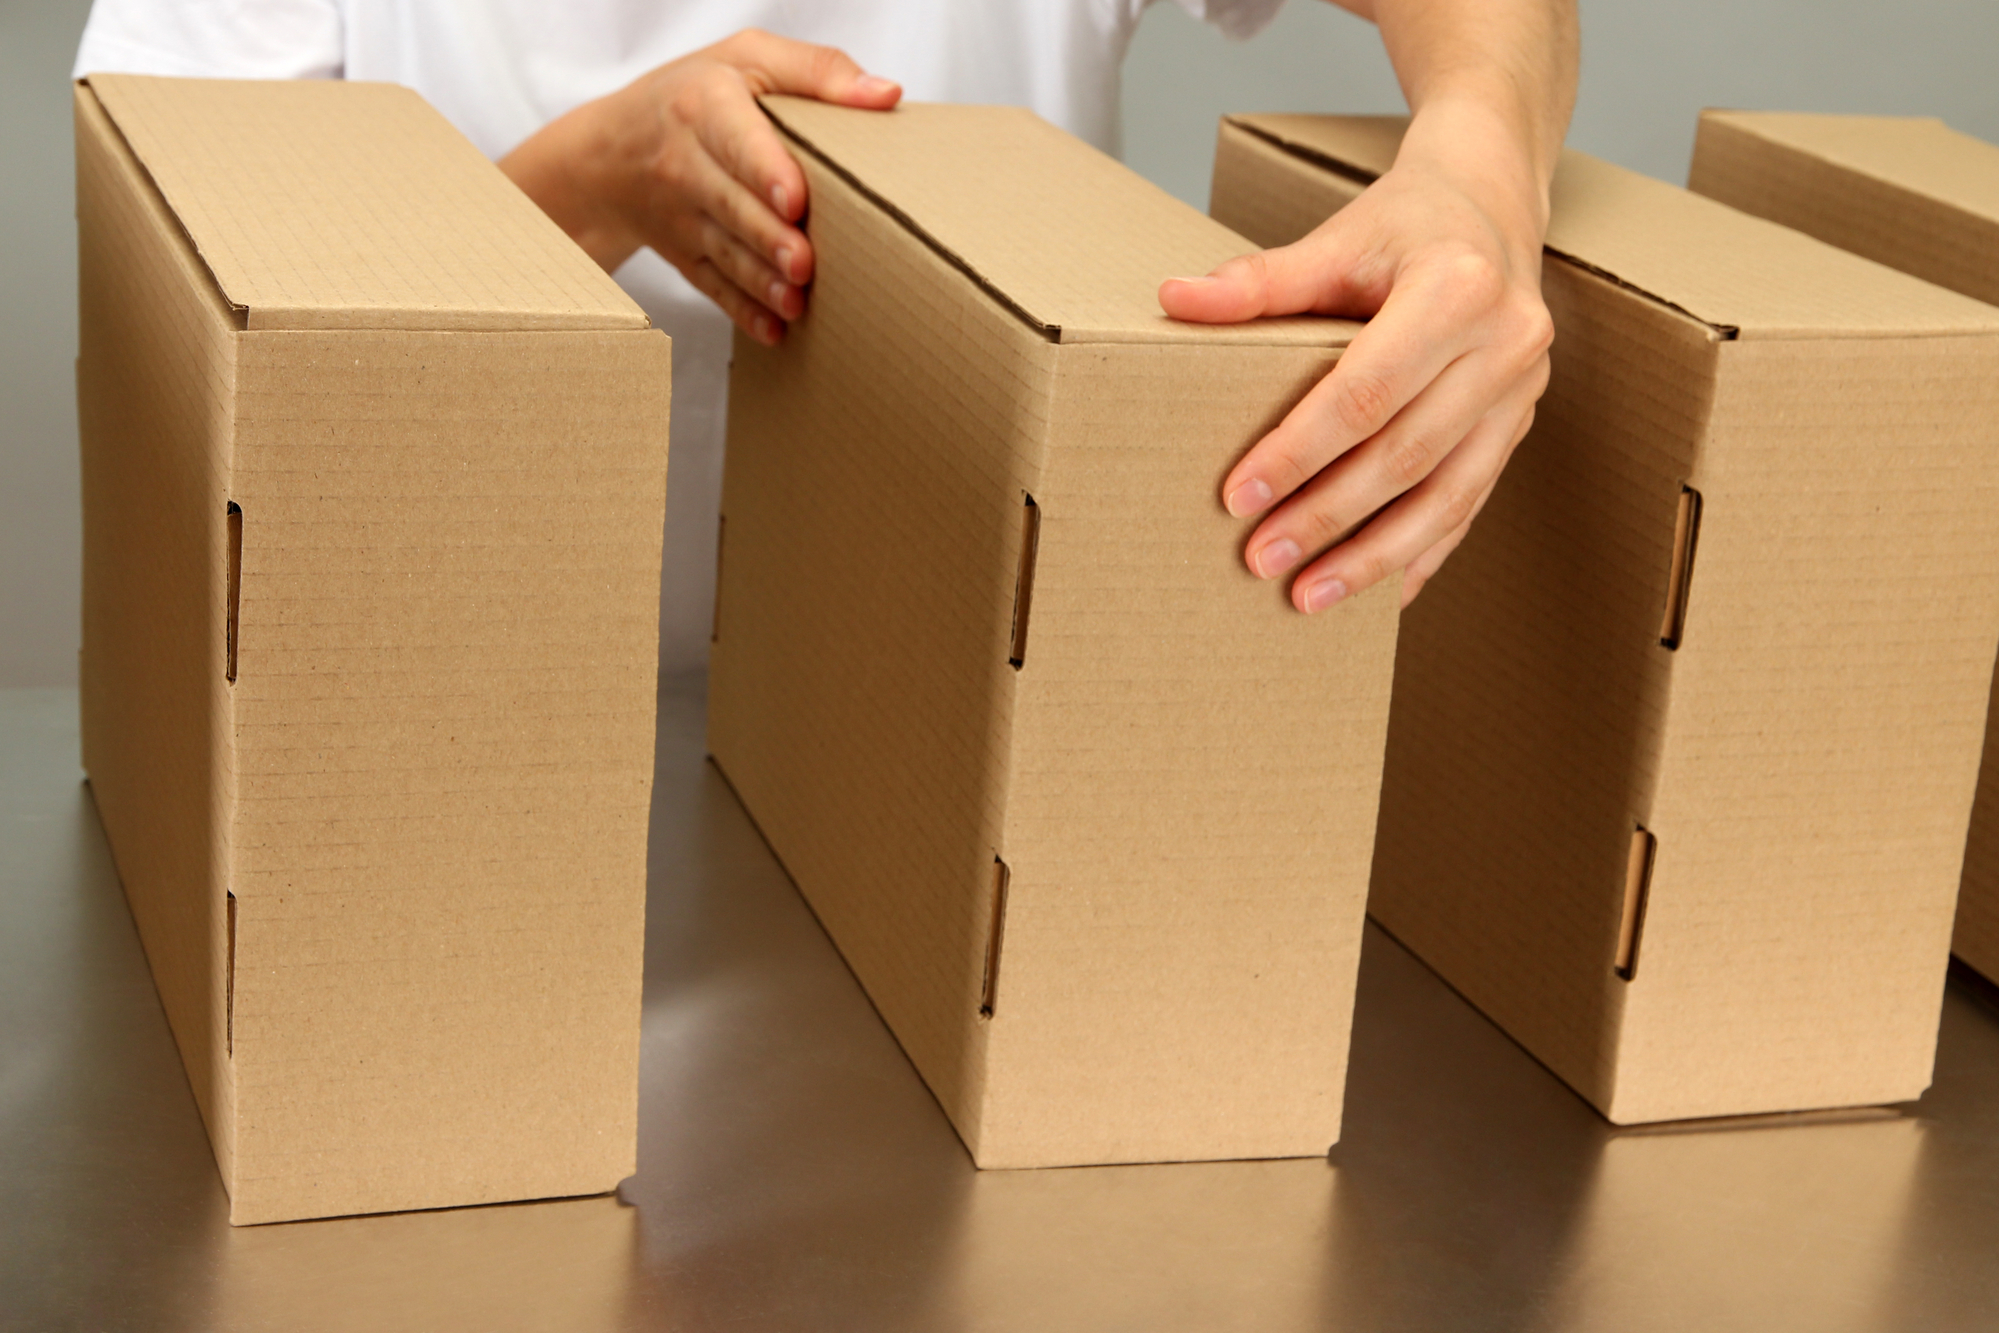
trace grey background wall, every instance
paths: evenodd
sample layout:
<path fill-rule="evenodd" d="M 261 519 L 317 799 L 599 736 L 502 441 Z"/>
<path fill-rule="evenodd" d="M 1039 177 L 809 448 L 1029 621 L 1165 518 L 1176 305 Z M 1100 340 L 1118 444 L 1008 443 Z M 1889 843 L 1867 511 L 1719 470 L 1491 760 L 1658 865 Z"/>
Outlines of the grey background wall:
<path fill-rule="evenodd" d="M 1703 105 L 1937 115 L 1962 130 L 1999 142 L 1999 83 L 1991 72 L 1999 44 L 1999 4 L 1982 0 L 1583 0 L 1584 78 L 1571 144 L 1676 183 L 1684 179 L 1696 113 Z M 88 0 L 0 0 L 0 363 L 0 687 L 65 683 L 75 680 L 78 514 L 71 368 L 76 344 L 67 73 Z M 1368 25 L 1315 0 L 1293 0 L 1272 27 L 1248 43 L 1229 43 L 1164 2 L 1148 12 L 1125 66 L 1125 156 L 1135 167 L 1188 201 L 1204 205 L 1216 118 L 1230 110 L 1400 110 L 1393 73 Z"/>

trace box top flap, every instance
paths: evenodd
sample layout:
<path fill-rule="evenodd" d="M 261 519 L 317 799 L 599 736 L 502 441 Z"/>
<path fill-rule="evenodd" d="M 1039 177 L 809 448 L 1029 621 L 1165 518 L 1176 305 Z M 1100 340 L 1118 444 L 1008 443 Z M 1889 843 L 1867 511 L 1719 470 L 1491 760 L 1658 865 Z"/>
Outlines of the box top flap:
<path fill-rule="evenodd" d="M 1724 335 L 1748 338 L 1848 337 L 1999 332 L 1999 311 L 1687 191 L 1571 150 L 1563 153 L 1552 188 L 1548 251 L 1693 317 Z M 1228 121 L 1343 174 L 1372 179 L 1392 166 L 1406 118 L 1243 114 Z"/>
<path fill-rule="evenodd" d="M 199 80 L 96 74 L 86 81 L 179 221 L 225 298 L 253 329 L 362 328 L 501 330 L 644 328 L 647 318 L 613 281 L 489 161 L 416 93 L 396 85 L 337 81 Z"/>
<path fill-rule="evenodd" d="M 1026 322 L 1059 342 L 1196 342 L 1344 346 L 1359 328 L 1353 322 L 1314 317 L 1263 320 L 1232 326 L 1195 325 L 1168 319 L 1159 308 L 1156 291 L 1165 277 L 1202 275 L 1255 246 L 1088 145 L 1018 107 L 905 103 L 892 112 L 859 111 L 791 97 L 768 97 L 763 105 L 788 134 Z"/>
<path fill-rule="evenodd" d="M 1708 109 L 1702 118 L 1718 121 L 1774 143 L 1792 147 L 1836 165 L 1999 222 L 1999 146 L 1950 129 L 1943 121 L 1932 118 L 1753 112 Z"/>

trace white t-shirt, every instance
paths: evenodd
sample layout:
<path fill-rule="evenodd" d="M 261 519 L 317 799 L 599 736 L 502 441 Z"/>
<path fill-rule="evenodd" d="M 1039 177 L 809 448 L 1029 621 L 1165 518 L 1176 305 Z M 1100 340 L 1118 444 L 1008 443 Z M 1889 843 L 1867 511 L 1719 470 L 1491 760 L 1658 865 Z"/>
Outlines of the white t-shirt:
<path fill-rule="evenodd" d="M 1021 104 L 1110 152 L 1117 148 L 1120 62 L 1147 0 L 562 0 L 95 0 L 78 53 L 75 74 L 110 71 L 206 77 L 339 78 L 395 82 L 415 88 L 487 154 L 496 159 L 562 112 L 623 86 L 646 71 L 749 27 L 843 49 L 869 71 L 899 81 L 912 100 Z M 697 670 L 705 661 L 711 615 L 730 338 L 728 322 L 670 266 L 648 249 L 621 266 L 615 278 L 674 340 L 675 387 L 662 597 L 662 672 Z M 1238 37 L 1268 23 L 1284 0 L 1178 0 L 1182 7 Z"/>

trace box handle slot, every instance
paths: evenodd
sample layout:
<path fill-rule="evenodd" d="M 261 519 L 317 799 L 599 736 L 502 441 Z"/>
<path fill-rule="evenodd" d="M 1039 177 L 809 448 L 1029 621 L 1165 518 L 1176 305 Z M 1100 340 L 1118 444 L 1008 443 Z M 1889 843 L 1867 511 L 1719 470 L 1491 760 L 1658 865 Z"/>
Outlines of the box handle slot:
<path fill-rule="evenodd" d="M 225 1037 L 227 1054 L 233 1057 L 233 1014 L 234 980 L 236 967 L 237 901 L 234 893 L 226 893 L 227 943 L 225 993 Z"/>
<path fill-rule="evenodd" d="M 1031 494 L 1024 494 L 1020 551 L 1015 590 L 1009 663 L 1018 671 L 1024 662 L 1034 580 L 1037 562 L 1040 519 L 1038 506 Z"/>
<path fill-rule="evenodd" d="M 1660 644 L 1668 650 L 1678 650 L 1684 630 L 1694 560 L 1702 512 L 1702 495 L 1690 486 L 1683 485 L 1679 499 L 1667 600 L 1660 632 Z"/>
<path fill-rule="evenodd" d="M 1656 853 L 1656 838 L 1641 825 L 1634 828 L 1629 847 L 1614 971 L 1617 976 L 1628 982 L 1634 978 L 1649 892 L 1649 885 Z"/>
<path fill-rule="evenodd" d="M 1010 880 L 1010 868 L 996 854 L 994 861 L 991 913 L 986 947 L 979 1014 L 989 1020 L 995 1013 L 997 986 Z"/>
<path fill-rule="evenodd" d="M 238 638 L 241 571 L 242 512 L 238 504 L 230 500 L 226 507 L 227 541 L 226 575 L 227 597 L 225 632 L 226 680 L 233 685 L 237 678 Z"/>

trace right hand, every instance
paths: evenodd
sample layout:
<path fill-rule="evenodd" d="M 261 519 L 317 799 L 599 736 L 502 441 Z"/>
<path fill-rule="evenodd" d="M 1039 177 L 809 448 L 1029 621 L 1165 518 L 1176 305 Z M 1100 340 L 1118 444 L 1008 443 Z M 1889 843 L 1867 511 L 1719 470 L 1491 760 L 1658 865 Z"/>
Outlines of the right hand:
<path fill-rule="evenodd" d="M 619 91 L 578 107 L 537 132 L 500 161 L 501 168 L 607 271 L 613 271 L 643 245 L 656 249 L 749 335 L 770 346 L 780 341 L 787 322 L 801 316 L 814 263 L 811 245 L 798 226 L 806 211 L 806 177 L 755 99 L 762 94 L 789 93 L 865 109 L 891 109 L 902 96 L 898 84 L 866 74 L 841 51 L 749 30 L 653 70 Z"/>

